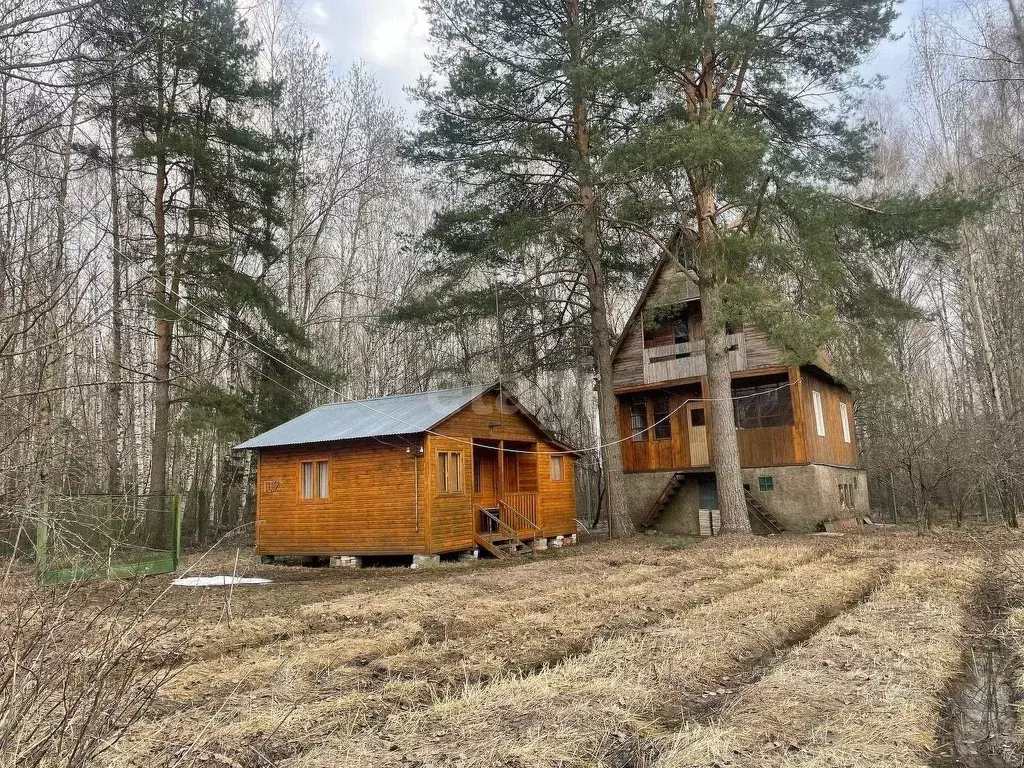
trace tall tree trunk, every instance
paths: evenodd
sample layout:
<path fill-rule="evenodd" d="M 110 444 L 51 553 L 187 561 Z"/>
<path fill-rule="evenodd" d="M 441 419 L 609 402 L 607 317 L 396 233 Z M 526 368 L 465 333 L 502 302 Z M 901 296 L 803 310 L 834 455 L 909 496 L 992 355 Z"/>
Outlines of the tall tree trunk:
<path fill-rule="evenodd" d="M 122 314 L 120 205 L 118 177 L 118 113 L 117 86 L 116 82 L 111 85 L 110 152 L 109 162 L 111 207 L 111 340 L 108 358 L 108 383 L 106 389 L 104 421 L 104 440 L 107 469 L 107 493 L 113 496 L 120 494 L 122 486 L 121 475 L 120 446 L 122 376 Z"/>
<path fill-rule="evenodd" d="M 702 279 L 699 285 L 702 319 L 705 338 L 705 353 L 711 417 L 712 448 L 721 518 L 722 533 L 751 533 L 751 528 L 747 511 L 738 452 L 738 443 L 731 387 L 731 377 L 725 324 L 721 317 L 721 286 L 712 281 Z"/>
<path fill-rule="evenodd" d="M 619 439 L 616 415 L 617 411 L 612 378 L 612 341 L 607 312 L 605 276 L 600 256 L 600 245 L 598 237 L 595 193 L 593 187 L 585 187 L 580 191 L 583 205 L 583 238 L 586 257 L 586 279 L 590 303 L 592 349 L 597 376 L 598 411 L 604 471 L 606 475 L 609 533 L 616 536 L 627 536 L 635 533 L 635 527 L 626 505 L 621 444 Z"/>
<path fill-rule="evenodd" d="M 592 163 L 586 91 L 579 77 L 573 84 L 573 127 L 578 159 L 580 218 L 583 244 L 584 270 L 590 308 L 592 350 L 597 378 L 598 410 L 603 471 L 606 475 L 609 534 L 615 536 L 627 536 L 635 533 L 635 527 L 626 505 L 622 453 L 617 424 L 617 409 L 612 380 L 612 335 L 608 319 L 606 283 L 598 225 L 601 205 L 595 184 Z M 567 0 L 565 7 L 571 29 L 570 36 L 572 69 L 578 73 L 581 69 L 583 36 L 580 0 Z"/>
<path fill-rule="evenodd" d="M 151 467 L 149 493 L 154 497 L 152 506 L 158 506 L 167 492 L 167 467 L 169 442 L 170 380 L 173 340 L 173 319 L 170 313 L 171 299 L 168 282 L 165 197 L 167 182 L 167 170 L 166 161 L 161 155 L 156 162 L 154 202 L 154 220 L 155 248 L 153 290 L 155 320 L 153 408 L 154 415 L 151 445 Z"/>

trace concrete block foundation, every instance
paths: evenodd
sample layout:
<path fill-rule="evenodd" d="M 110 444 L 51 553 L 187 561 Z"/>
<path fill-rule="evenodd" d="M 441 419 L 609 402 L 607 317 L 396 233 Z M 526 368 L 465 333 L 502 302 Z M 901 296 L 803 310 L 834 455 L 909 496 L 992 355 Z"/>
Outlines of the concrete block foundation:
<path fill-rule="evenodd" d="M 329 566 L 333 568 L 339 567 L 358 568 L 362 567 L 362 558 L 354 556 L 330 556 Z"/>
<path fill-rule="evenodd" d="M 531 549 L 534 551 L 542 551 L 548 549 L 548 539 L 545 537 L 534 538 L 530 543 Z"/>
<path fill-rule="evenodd" d="M 747 468 L 742 470 L 743 481 L 752 495 L 782 523 L 789 532 L 813 532 L 824 520 L 869 515 L 866 471 L 861 469 L 812 464 L 798 466 Z M 699 494 L 698 485 L 701 474 L 689 474 L 654 526 L 661 533 L 696 536 L 701 534 L 698 513 Z M 625 474 L 626 494 L 631 515 L 638 524 L 660 495 L 672 476 L 673 472 L 644 472 Z M 843 501 L 851 495 L 840 491 L 840 485 L 852 487 L 852 506 L 844 506 Z M 771 479 L 770 483 L 760 481 L 762 477 Z M 762 486 L 772 488 L 762 492 Z"/>
<path fill-rule="evenodd" d="M 441 564 L 440 563 L 440 555 L 436 555 L 414 554 L 411 568 L 429 567 Z"/>

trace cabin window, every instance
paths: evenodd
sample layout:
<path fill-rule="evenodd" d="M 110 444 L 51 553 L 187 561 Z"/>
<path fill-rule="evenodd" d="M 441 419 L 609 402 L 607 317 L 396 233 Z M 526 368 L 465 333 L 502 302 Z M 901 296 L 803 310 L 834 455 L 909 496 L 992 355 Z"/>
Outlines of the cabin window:
<path fill-rule="evenodd" d="M 817 390 L 812 390 L 812 396 L 814 415 L 817 435 L 823 437 L 826 435 L 821 395 Z"/>
<path fill-rule="evenodd" d="M 438 452 L 438 484 L 439 492 L 452 494 L 461 492 L 462 488 L 461 465 L 461 452 Z"/>
<path fill-rule="evenodd" d="M 307 500 L 316 498 L 325 499 L 329 498 L 329 462 L 324 460 L 300 462 L 300 491 L 302 499 Z"/>
<path fill-rule="evenodd" d="M 774 480 L 773 476 L 758 476 L 758 486 L 760 492 L 770 492 L 774 491 Z"/>
<path fill-rule="evenodd" d="M 681 344 L 690 342 L 689 317 L 688 312 L 684 309 L 674 313 L 671 319 L 673 334 L 673 340 L 675 344 Z"/>
<path fill-rule="evenodd" d="M 844 483 L 840 483 L 838 487 L 839 489 L 839 495 L 840 507 L 843 509 L 854 509 L 854 487 L 852 484 Z"/>
<path fill-rule="evenodd" d="M 560 455 L 552 455 L 550 458 L 550 477 L 552 481 L 560 481 L 564 479 L 564 457 Z"/>
<path fill-rule="evenodd" d="M 642 442 L 648 439 L 647 429 L 648 430 L 647 408 L 645 400 L 639 398 L 632 401 L 630 405 L 631 431 L 631 441 L 636 442 Z"/>
<path fill-rule="evenodd" d="M 668 395 L 662 394 L 653 396 L 652 403 L 653 429 L 655 440 L 664 440 L 671 439 L 670 399 Z"/>
<path fill-rule="evenodd" d="M 765 383 L 763 379 L 761 383 L 744 384 L 732 388 L 735 421 L 737 429 L 752 429 L 793 425 L 793 416 L 790 392 L 785 381 L 770 381 Z"/>
<path fill-rule="evenodd" d="M 845 443 L 851 443 L 851 432 L 848 417 L 848 410 L 846 404 L 841 402 L 839 405 L 841 425 L 842 423 L 843 438 Z"/>

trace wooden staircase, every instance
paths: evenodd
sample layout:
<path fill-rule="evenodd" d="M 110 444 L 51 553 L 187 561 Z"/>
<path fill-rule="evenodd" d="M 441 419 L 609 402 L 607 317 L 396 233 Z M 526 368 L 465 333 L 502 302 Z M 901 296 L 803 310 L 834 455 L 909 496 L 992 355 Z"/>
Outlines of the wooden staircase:
<path fill-rule="evenodd" d="M 686 473 L 678 472 L 673 474 L 659 496 L 649 508 L 641 521 L 641 526 L 646 528 L 652 526 L 658 519 L 685 481 Z"/>
<path fill-rule="evenodd" d="M 769 532 L 769 535 L 775 535 L 783 533 L 785 529 L 782 523 L 755 498 L 745 489 L 745 497 L 748 514 L 752 521 L 756 520 L 761 525 Z"/>
<path fill-rule="evenodd" d="M 478 507 L 478 512 L 491 521 L 497 530 L 490 532 L 482 532 L 478 531 L 474 533 L 474 540 L 476 544 L 484 549 L 497 559 L 511 556 L 530 549 L 528 545 L 518 538 L 518 534 L 512 527 L 501 521 L 499 516 L 490 510 Z"/>

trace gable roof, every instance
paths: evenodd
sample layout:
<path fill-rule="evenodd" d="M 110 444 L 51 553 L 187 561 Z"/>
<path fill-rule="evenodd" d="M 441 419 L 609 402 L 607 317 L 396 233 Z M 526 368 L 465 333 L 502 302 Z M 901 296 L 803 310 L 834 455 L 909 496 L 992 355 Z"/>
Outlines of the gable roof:
<path fill-rule="evenodd" d="M 355 401 L 348 401 L 321 406 L 237 445 L 234 449 L 251 449 L 420 433 L 426 431 L 463 408 L 493 386 L 489 384 Z"/>
<path fill-rule="evenodd" d="M 668 255 L 663 253 L 659 259 L 645 285 L 630 315 L 617 338 L 612 351 L 611 359 L 613 364 L 618 356 L 621 347 L 628 336 L 655 286 L 658 278 L 671 259 Z"/>
<path fill-rule="evenodd" d="M 497 390 L 550 442 L 570 452 L 575 450 L 559 440 L 513 397 L 497 384 L 485 384 L 450 389 L 328 404 L 312 410 L 235 446 L 234 450 L 243 450 L 352 440 L 356 439 L 416 434 L 430 431 L 487 392 Z"/>

